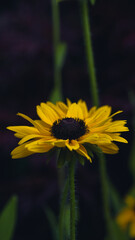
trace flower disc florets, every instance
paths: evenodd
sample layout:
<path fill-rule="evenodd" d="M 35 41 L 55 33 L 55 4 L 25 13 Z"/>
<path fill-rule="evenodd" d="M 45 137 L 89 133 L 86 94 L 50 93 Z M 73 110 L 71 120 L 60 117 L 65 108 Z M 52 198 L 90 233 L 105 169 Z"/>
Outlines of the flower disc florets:
<path fill-rule="evenodd" d="M 84 121 L 78 118 L 74 119 L 75 118 L 62 118 L 64 119 L 60 119 L 54 122 L 52 126 L 51 131 L 52 134 L 55 138 L 60 139 L 67 140 L 65 139 L 73 140 L 77 139 L 84 135 L 84 134 L 89 132 L 89 131 Z"/>

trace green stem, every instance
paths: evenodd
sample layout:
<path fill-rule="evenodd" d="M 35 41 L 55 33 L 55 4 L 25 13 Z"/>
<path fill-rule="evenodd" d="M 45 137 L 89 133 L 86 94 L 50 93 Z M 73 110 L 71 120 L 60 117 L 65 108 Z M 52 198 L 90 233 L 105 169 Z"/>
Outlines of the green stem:
<path fill-rule="evenodd" d="M 63 233 L 64 227 L 63 229 L 64 222 L 64 218 L 63 220 L 64 214 L 65 206 L 67 198 L 68 191 L 69 185 L 69 179 L 67 179 L 63 192 L 61 200 L 60 210 L 59 223 L 59 240 L 63 240 L 64 239 L 63 235 L 64 237 Z"/>
<path fill-rule="evenodd" d="M 92 99 L 93 105 L 99 106 L 99 100 L 97 90 L 97 84 L 95 70 L 94 61 L 92 45 L 91 34 L 90 27 L 90 23 L 88 12 L 88 7 L 87 0 L 80 0 L 81 5 L 82 17 L 83 30 L 84 34 L 84 38 L 86 53 L 88 69 L 89 76 L 90 82 L 90 86 Z"/>
<path fill-rule="evenodd" d="M 61 94 L 61 70 L 58 66 L 57 60 L 58 58 L 57 59 L 58 51 L 58 47 L 60 43 L 60 23 L 59 10 L 59 6 L 56 0 L 52 0 L 52 13 L 53 29 L 53 39 L 54 61 L 54 89 L 59 89 L 59 95 Z M 57 100 L 61 100 L 62 96 L 58 96 L 60 99 Z"/>
<path fill-rule="evenodd" d="M 75 176 L 75 163 L 74 159 L 71 159 L 69 163 L 69 182 L 70 186 L 69 184 L 70 188 L 70 240 L 75 240 L 75 184 L 74 180 Z"/>
<path fill-rule="evenodd" d="M 109 191 L 108 186 L 109 188 L 108 181 L 109 183 L 108 178 L 106 170 L 106 163 L 104 154 L 100 154 L 98 158 L 99 158 L 100 175 L 101 179 L 101 183 L 102 189 L 101 188 L 102 193 L 103 205 L 104 215 L 107 228 L 107 233 L 110 238 L 110 240 L 115 239 L 113 236 L 114 234 L 112 227 L 112 220 L 110 212 L 109 200 L 109 196 L 108 191 Z"/>
<path fill-rule="evenodd" d="M 97 88 L 96 74 L 95 71 L 94 60 L 93 53 L 91 36 L 90 23 L 88 11 L 88 4 L 87 0 L 81 0 L 80 3 L 81 3 L 82 19 L 83 28 L 84 34 L 84 39 L 86 52 L 88 69 L 90 82 L 91 89 L 91 93 L 93 105 L 99 106 L 99 100 Z M 102 153 L 98 156 L 99 158 L 100 172 L 101 180 L 102 196 L 103 200 L 103 204 L 104 214 L 107 230 L 111 240 L 112 233 L 111 224 L 111 218 L 109 202 L 108 189 L 107 179 L 106 166 L 105 157 Z"/>

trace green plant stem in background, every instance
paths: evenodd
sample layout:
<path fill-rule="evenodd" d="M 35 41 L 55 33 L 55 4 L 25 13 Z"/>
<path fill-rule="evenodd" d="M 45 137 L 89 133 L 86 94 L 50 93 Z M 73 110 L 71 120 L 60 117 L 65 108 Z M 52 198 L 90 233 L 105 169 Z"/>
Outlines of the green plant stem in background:
<path fill-rule="evenodd" d="M 84 38 L 86 50 L 86 54 L 87 60 L 88 70 L 90 82 L 90 86 L 91 94 L 93 105 L 99 106 L 99 100 L 97 90 L 97 84 L 95 70 L 94 61 L 92 45 L 91 34 L 89 21 L 88 12 L 88 7 L 87 0 L 80 0 L 81 3 L 82 19 L 83 26 Z"/>
<path fill-rule="evenodd" d="M 135 92 L 132 90 L 130 90 L 129 93 L 129 97 L 130 103 L 132 107 L 132 111 L 133 115 L 132 120 L 133 136 L 133 138 L 130 152 L 129 161 L 129 169 L 133 178 L 133 183 L 135 187 Z"/>
<path fill-rule="evenodd" d="M 61 75 L 61 68 L 58 67 L 58 50 L 60 42 L 60 27 L 59 6 L 57 1 L 56 0 L 52 0 L 52 12 L 53 30 L 53 41 L 54 59 L 54 87 L 51 98 L 53 99 L 50 99 L 54 102 L 59 101 L 57 100 L 62 100 L 62 96 Z"/>
<path fill-rule="evenodd" d="M 71 159 L 69 163 L 69 180 L 70 196 L 70 240 L 75 240 L 75 218 L 76 220 L 75 213 L 75 160 L 73 159 Z"/>
<path fill-rule="evenodd" d="M 81 8 L 82 13 L 81 11 L 82 20 L 84 35 L 84 39 L 86 51 L 87 60 L 89 76 L 90 80 L 90 87 L 93 105 L 98 106 L 99 106 L 99 100 L 97 88 L 97 84 L 95 70 L 93 53 L 92 44 L 90 27 L 90 23 L 88 11 L 88 4 L 87 0 L 80 0 Z M 103 201 L 103 207 L 105 219 L 107 230 L 107 232 L 111 239 L 112 234 L 111 225 L 111 217 L 109 204 L 108 187 L 107 179 L 106 166 L 105 158 L 103 154 L 100 154 L 99 157 L 100 172 L 101 178 L 102 195 Z"/>
<path fill-rule="evenodd" d="M 106 170 L 106 163 L 104 154 L 101 154 L 98 156 L 99 160 L 100 174 L 102 189 L 103 208 L 104 212 L 104 216 L 107 228 L 107 235 L 108 235 L 110 240 L 117 240 L 114 237 L 113 227 L 112 224 L 112 220 L 110 212 L 109 199 L 109 191 L 108 186 L 109 186 L 108 182 L 109 182 Z"/>
<path fill-rule="evenodd" d="M 64 226 L 64 216 L 65 208 L 67 197 L 69 186 L 69 179 L 67 179 L 63 192 L 61 200 L 60 208 L 59 223 L 59 240 L 63 240 L 64 238 L 64 232 L 63 234 Z"/>

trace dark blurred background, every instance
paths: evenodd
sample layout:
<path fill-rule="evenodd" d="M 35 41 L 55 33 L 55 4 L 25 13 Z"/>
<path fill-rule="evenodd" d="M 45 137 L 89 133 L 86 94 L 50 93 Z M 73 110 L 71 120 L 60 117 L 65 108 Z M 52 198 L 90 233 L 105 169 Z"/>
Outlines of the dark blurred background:
<path fill-rule="evenodd" d="M 11 0 L 13 1 L 6 0 L 1 4 L 0 13 L 0 122 L 1 127 L 0 140 L 0 153 L 1 157 L 0 178 L 0 210 L 4 207 L 9 197 L 15 194 L 19 197 L 18 215 L 16 228 L 13 240 L 21 240 L 52 239 L 52 232 L 44 211 L 45 207 L 49 206 L 55 213 L 58 216 L 60 201 L 58 179 L 58 175 L 56 167 L 55 157 L 47 164 L 46 160 L 47 158 L 46 154 L 38 154 L 22 159 L 12 160 L 10 156 L 11 150 L 16 147 L 18 141 L 13 135 L 13 133 L 6 130 L 6 126 L 13 125 L 27 125 L 26 121 L 16 116 L 17 111 L 23 113 L 36 120 L 36 106 L 42 101 L 47 101 L 50 95 L 53 85 L 54 80 L 53 73 L 53 50 L 52 27 L 52 13 L 50 0 Z M 128 167 L 128 161 L 132 144 L 133 135 L 132 130 L 133 109 L 129 97 L 131 90 L 135 90 L 135 73 L 134 69 L 135 43 L 135 5 L 134 0 L 126 1 L 119 1 L 97 0 L 95 6 L 89 6 L 92 34 L 96 71 L 98 82 L 98 89 L 101 105 L 106 104 L 111 105 L 114 111 L 121 109 L 124 111 L 120 116 L 121 119 L 127 119 L 130 132 L 122 135 L 129 141 L 129 145 L 119 144 L 120 152 L 116 155 L 106 155 L 107 161 L 107 169 L 109 177 L 121 196 L 124 196 L 128 190 L 132 185 L 132 179 Z M 90 108 L 92 106 L 90 93 L 88 76 L 80 15 L 80 11 L 78 2 L 73 0 L 60 2 L 61 36 L 61 40 L 67 44 L 67 53 L 64 66 L 62 72 L 62 87 L 64 99 L 67 97 L 73 101 L 77 101 L 80 98 L 84 99 Z M 86 239 L 102 240 L 105 234 L 101 198 L 101 192 L 98 160 L 95 158 L 92 165 L 86 160 L 85 167 L 78 165 L 76 175 L 77 195 L 79 203 L 80 218 L 78 228 L 77 240 Z"/>

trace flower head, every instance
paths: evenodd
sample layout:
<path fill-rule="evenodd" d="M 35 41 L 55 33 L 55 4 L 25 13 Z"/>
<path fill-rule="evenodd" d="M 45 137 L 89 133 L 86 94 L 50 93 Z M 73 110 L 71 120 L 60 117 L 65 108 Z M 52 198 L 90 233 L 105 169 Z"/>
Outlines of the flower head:
<path fill-rule="evenodd" d="M 135 237 L 135 198 L 134 198 L 131 196 L 127 196 L 125 200 L 126 205 L 119 214 L 116 219 L 117 223 L 121 226 L 121 228 L 126 230 L 129 226 L 129 234 L 131 237 Z"/>
<path fill-rule="evenodd" d="M 56 105 L 50 102 L 42 103 L 37 108 L 37 114 L 41 120 L 33 120 L 24 114 L 18 113 L 18 115 L 29 121 L 33 126 L 11 126 L 6 128 L 15 132 L 15 136 L 21 139 L 18 144 L 19 146 L 17 147 L 11 152 L 12 158 L 20 158 L 28 156 L 34 153 L 43 153 L 48 151 L 55 147 L 62 148 L 66 148 L 70 151 L 75 151 L 79 154 L 85 157 L 91 161 L 91 158 L 88 153 L 85 145 L 91 145 L 98 146 L 104 153 L 113 154 L 117 153 L 119 149 L 117 145 L 113 142 L 115 141 L 127 143 L 127 140 L 120 136 L 121 132 L 129 131 L 127 130 L 129 129 L 125 126 L 126 122 L 125 120 L 119 120 L 113 121 L 113 116 L 123 111 L 119 111 L 111 115 L 111 107 L 106 105 L 98 108 L 92 107 L 89 111 L 86 104 L 84 101 L 80 100 L 76 103 L 71 103 L 68 98 L 66 105 L 62 102 L 57 102 Z"/>

